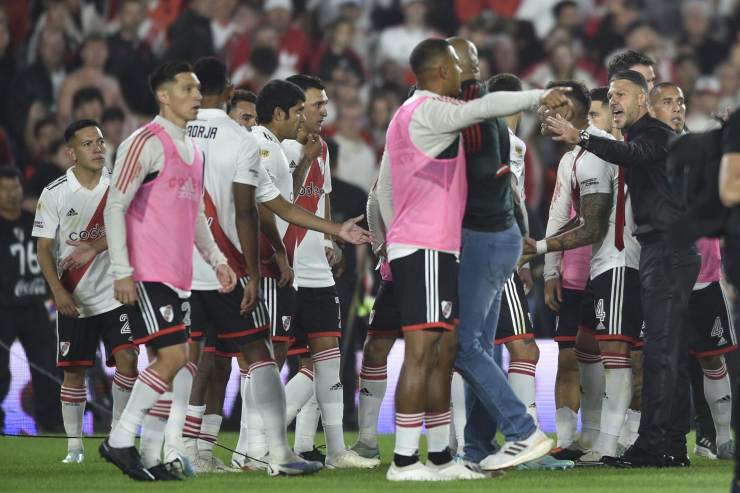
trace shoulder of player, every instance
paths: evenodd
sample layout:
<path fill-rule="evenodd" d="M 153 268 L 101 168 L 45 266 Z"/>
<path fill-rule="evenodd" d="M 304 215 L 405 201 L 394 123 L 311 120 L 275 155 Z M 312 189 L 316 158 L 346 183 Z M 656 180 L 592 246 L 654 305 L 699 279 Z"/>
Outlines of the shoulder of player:
<path fill-rule="evenodd" d="M 45 192 L 48 196 L 50 193 L 58 193 L 62 185 L 66 183 L 68 179 L 66 173 L 65 174 L 55 179 L 45 186 L 42 192 L 42 196 Z M 58 190 L 55 192 L 51 191 Z"/>
<path fill-rule="evenodd" d="M 156 135 L 148 128 L 145 126 L 136 130 L 119 145 L 118 155 L 123 156 L 122 150 L 125 150 L 127 154 L 130 153 L 135 153 L 139 154 L 146 149 L 151 149 L 152 147 L 161 148 L 161 145 L 158 138 L 152 138 Z"/>

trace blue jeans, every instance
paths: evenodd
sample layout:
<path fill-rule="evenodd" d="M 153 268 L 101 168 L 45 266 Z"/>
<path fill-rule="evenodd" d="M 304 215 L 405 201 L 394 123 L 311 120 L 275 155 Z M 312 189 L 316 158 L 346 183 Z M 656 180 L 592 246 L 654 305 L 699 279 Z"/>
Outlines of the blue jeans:
<path fill-rule="evenodd" d="M 459 275 L 459 293 L 460 323 L 457 330 L 458 338 L 458 352 L 455 366 L 468 385 L 466 395 L 466 412 L 468 419 L 465 431 L 465 455 L 467 459 L 478 462 L 496 450 L 492 443 L 498 426 L 508 442 L 526 439 L 536 430 L 536 425 L 526 411 L 526 407 L 516 396 L 508 383 L 506 376 L 494 359 L 494 342 L 499 315 L 502 290 L 505 283 L 512 274 L 521 254 L 522 238 L 517 225 L 504 231 L 491 233 L 463 229 L 462 248 Z"/>

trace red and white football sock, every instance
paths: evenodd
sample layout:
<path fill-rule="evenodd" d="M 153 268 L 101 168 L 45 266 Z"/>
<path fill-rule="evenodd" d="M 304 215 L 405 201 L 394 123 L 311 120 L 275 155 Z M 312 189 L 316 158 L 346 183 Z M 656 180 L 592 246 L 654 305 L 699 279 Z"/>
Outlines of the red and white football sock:
<path fill-rule="evenodd" d="M 174 379 L 172 384 L 173 392 L 172 407 L 165 431 L 164 458 L 165 462 L 169 462 L 178 458 L 182 455 L 186 455 L 186 449 L 182 437 L 194 376 L 197 371 L 197 365 L 189 361 L 184 367 L 179 370 Z"/>
<path fill-rule="evenodd" d="M 142 463 L 147 469 L 161 463 L 162 447 L 164 441 L 165 429 L 170 414 L 172 401 L 172 392 L 164 392 L 161 397 L 148 412 L 143 419 L 140 442 L 140 452 Z"/>
<path fill-rule="evenodd" d="M 297 416 L 299 411 L 304 407 L 314 394 L 314 372 L 306 367 L 301 367 L 299 371 L 288 382 L 285 387 L 286 401 L 286 416 L 287 414 L 286 424 L 290 424 Z"/>
<path fill-rule="evenodd" d="M 73 387 L 62 385 L 60 394 L 61 408 L 64 427 L 68 442 L 68 452 L 84 452 L 84 447 L 82 438 L 83 421 L 87 396 L 86 387 Z"/>
<path fill-rule="evenodd" d="M 612 456 L 616 455 L 619 436 L 632 395 L 632 363 L 630 354 L 612 353 L 603 352 L 602 359 L 604 368 L 605 390 L 602 402 L 602 407 L 599 436 L 593 449 L 606 456 Z"/>
<path fill-rule="evenodd" d="M 511 359 L 508 370 L 508 382 L 514 393 L 525 406 L 529 415 L 533 418 L 535 424 L 538 425 L 535 392 L 535 377 L 537 361 L 524 359 Z"/>
<path fill-rule="evenodd" d="M 112 389 L 112 398 L 113 402 L 112 409 L 112 414 L 111 429 L 113 429 L 117 423 L 129 399 L 138 374 L 130 375 L 125 375 L 116 369 L 114 375 Z"/>
<path fill-rule="evenodd" d="M 120 448 L 134 446 L 135 439 L 138 428 L 142 423 L 147 412 L 167 389 L 168 385 L 153 369 L 149 368 L 140 373 L 134 385 L 128 402 L 116 426 L 112 431 L 108 440 L 111 447 Z"/>
<path fill-rule="evenodd" d="M 317 399 L 321 412 L 322 423 L 326 440 L 328 458 L 332 458 L 345 452 L 346 448 L 343 432 L 343 389 L 340 379 L 340 351 L 337 346 L 312 355 L 315 375 L 315 390 Z"/>
<path fill-rule="evenodd" d="M 188 405 L 183 433 L 183 439 L 188 457 L 193 462 L 198 456 L 198 440 L 206 407 L 205 405 Z"/>
<path fill-rule="evenodd" d="M 363 363 L 359 377 L 359 403 L 358 416 L 359 434 L 358 441 L 370 447 L 377 447 L 377 425 L 381 407 L 387 388 L 387 366 L 372 367 L 367 366 Z"/>
<path fill-rule="evenodd" d="M 731 384 L 724 361 L 719 369 L 712 370 L 704 369 L 704 378 L 703 380 L 705 397 L 711 412 L 715 426 L 716 434 L 716 442 L 717 446 L 724 444 L 731 439 L 732 394 Z"/>
<path fill-rule="evenodd" d="M 580 442 L 583 447 L 591 449 L 598 438 L 601 422 L 601 410 L 605 384 L 604 377 L 604 369 L 600 354 L 592 354 L 583 352 L 576 348 L 575 352 L 581 376 L 581 418 L 582 426 Z"/>

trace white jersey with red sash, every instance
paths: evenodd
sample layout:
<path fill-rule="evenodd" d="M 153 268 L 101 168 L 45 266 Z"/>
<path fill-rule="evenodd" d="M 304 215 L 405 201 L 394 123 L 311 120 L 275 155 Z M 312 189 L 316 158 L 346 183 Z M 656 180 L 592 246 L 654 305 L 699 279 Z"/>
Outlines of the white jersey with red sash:
<path fill-rule="evenodd" d="M 329 287 L 335 284 L 331 269 L 326 258 L 324 234 L 319 232 L 299 227 L 291 224 L 286 231 L 284 243 L 296 245 L 294 262 L 295 278 L 298 287 L 317 288 Z M 295 201 L 297 205 L 320 217 L 325 218 L 326 197 L 331 191 L 330 159 L 327 144 L 321 139 L 322 148 L 321 155 L 312 161 L 307 171 Z M 282 144 L 293 171 L 303 156 L 303 146 L 296 140 L 284 140 Z"/>
<path fill-rule="evenodd" d="M 91 190 L 81 185 L 75 176 L 73 166 L 62 176 L 45 187 L 39 199 L 32 236 L 56 239 L 60 261 L 74 251 L 74 246 L 67 244 L 67 240 L 86 242 L 93 241 L 106 234 L 103 213 L 107 200 L 110 181 L 110 172 L 104 168 L 98 185 Z M 61 272 L 61 282 L 72 295 L 81 318 L 88 317 L 108 312 L 122 305 L 113 297 L 113 277 L 110 272 L 110 262 L 108 251 L 103 251 L 82 267 Z"/>

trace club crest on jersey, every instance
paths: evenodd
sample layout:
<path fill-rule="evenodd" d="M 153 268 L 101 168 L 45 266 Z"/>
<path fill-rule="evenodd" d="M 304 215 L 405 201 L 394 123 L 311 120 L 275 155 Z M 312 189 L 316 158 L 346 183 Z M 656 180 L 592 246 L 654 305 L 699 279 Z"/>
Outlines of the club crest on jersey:
<path fill-rule="evenodd" d="M 63 357 L 67 356 L 69 352 L 71 346 L 70 342 L 64 341 L 63 341 L 59 343 L 59 345 L 60 355 Z"/>
<path fill-rule="evenodd" d="M 123 323 L 120 330 L 120 334 L 123 335 L 127 334 L 131 334 L 131 330 L 130 325 L 127 314 L 121 314 L 119 318 L 119 322 Z"/>
<path fill-rule="evenodd" d="M 451 316 L 452 310 L 453 305 L 451 301 L 442 301 L 441 303 L 441 307 L 442 313 L 444 318 L 448 318 Z"/>
<path fill-rule="evenodd" d="M 287 332 L 288 330 L 289 332 L 290 328 L 292 320 L 292 316 L 282 316 L 282 322 L 283 330 Z"/>
<path fill-rule="evenodd" d="M 174 313 L 172 305 L 167 305 L 159 308 L 159 310 L 163 318 L 166 322 L 172 322 L 174 319 Z"/>

